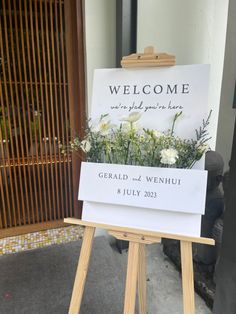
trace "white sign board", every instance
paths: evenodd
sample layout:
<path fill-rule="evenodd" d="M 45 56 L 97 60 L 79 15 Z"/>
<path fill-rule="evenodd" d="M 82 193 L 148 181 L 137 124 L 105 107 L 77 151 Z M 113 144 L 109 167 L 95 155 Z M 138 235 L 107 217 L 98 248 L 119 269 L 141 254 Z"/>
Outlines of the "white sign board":
<path fill-rule="evenodd" d="M 207 175 L 207 171 L 201 170 L 144 167 L 124 165 L 97 163 L 90 163 L 83 162 L 81 167 L 79 197 L 80 200 L 102 203 L 132 206 L 160 210 L 200 214 L 204 214 L 205 208 L 206 185 Z"/>
<path fill-rule="evenodd" d="M 153 129 L 157 129 L 162 132 L 170 128 L 174 117 L 175 113 L 182 111 L 182 116 L 176 126 L 176 134 L 184 138 L 195 138 L 195 129 L 202 125 L 202 119 L 207 117 L 208 111 L 208 95 L 209 65 L 187 65 L 180 66 L 138 69 L 103 69 L 95 70 L 92 100 L 91 117 L 93 119 L 99 118 L 102 114 L 109 114 L 113 123 L 120 123 L 119 119 L 123 116 L 135 111 L 141 112 L 142 116 L 140 123 L 144 127 Z"/>
<path fill-rule="evenodd" d="M 121 116 L 126 116 L 132 112 L 141 112 L 142 116 L 139 122 L 143 127 L 157 130 L 163 132 L 171 128 L 174 115 L 182 110 L 182 112 L 175 129 L 175 134 L 183 138 L 195 138 L 195 129 L 202 125 L 202 119 L 207 117 L 209 65 L 191 65 L 189 66 L 180 66 L 156 68 L 134 69 L 108 69 L 96 70 L 94 76 L 93 92 L 91 112 L 91 119 L 94 120 L 105 114 L 109 114 L 112 122 L 119 125 Z M 134 196 L 132 198 L 126 197 L 125 206 L 117 200 L 122 195 L 114 195 L 114 191 L 119 188 L 115 180 L 106 185 L 106 179 L 93 184 L 93 180 L 82 186 L 84 198 L 89 198 L 83 205 L 82 219 L 90 221 L 157 231 L 195 236 L 200 236 L 201 215 L 204 211 L 203 199 L 199 207 L 192 204 L 190 208 L 187 204 L 191 204 L 191 197 L 178 197 L 186 199 L 186 206 L 182 206 L 178 203 L 172 202 L 173 206 L 171 210 L 171 200 L 173 196 L 170 186 L 166 191 L 166 201 L 160 199 L 150 200 L 151 197 L 144 201 L 143 191 L 151 192 L 155 185 L 143 181 L 142 190 L 142 199 Z M 206 189 L 206 175 L 204 174 L 195 187 L 196 194 Z M 141 187 L 138 182 L 132 181 L 134 189 L 141 192 Z M 106 200 L 103 191 L 110 195 L 110 200 L 106 203 L 101 202 Z M 158 177 L 153 167 L 149 175 Z M 126 183 L 122 182 L 123 189 L 131 189 Z M 167 172 L 162 177 L 169 177 L 168 169 L 162 169 Z M 160 209 L 158 205 L 155 210 L 155 201 L 160 201 Z M 199 163 L 198 168 L 203 170 L 204 164 Z M 100 190 L 98 184 L 105 184 Z M 156 193 L 160 193 L 160 183 Z M 138 176 L 141 170 L 134 174 Z M 191 181 L 193 171 L 189 177 Z M 95 196 L 91 199 L 93 192 Z M 196 201 L 193 197 L 192 203 Z"/>
<path fill-rule="evenodd" d="M 187 214 L 179 212 L 173 212 L 149 209 L 145 208 L 99 203 L 85 201 L 83 204 L 83 214 L 82 219 L 86 221 L 95 222 L 105 224 L 127 227 L 146 230 L 163 232 L 167 233 L 191 236 L 197 237 L 200 236 L 201 220 L 201 215 L 197 214 Z"/>

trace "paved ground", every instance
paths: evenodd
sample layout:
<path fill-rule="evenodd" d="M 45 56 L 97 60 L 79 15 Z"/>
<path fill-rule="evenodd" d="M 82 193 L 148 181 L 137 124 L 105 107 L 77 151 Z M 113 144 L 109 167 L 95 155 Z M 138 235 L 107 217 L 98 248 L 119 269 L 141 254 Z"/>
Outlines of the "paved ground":
<path fill-rule="evenodd" d="M 0 267 L 1 271 L 0 282 L 0 314 L 60 314 L 67 313 L 72 289 L 76 266 L 79 254 L 81 243 L 80 241 L 70 243 L 52 246 L 35 250 L 0 257 Z M 127 253 L 120 254 L 111 248 L 106 237 L 98 237 L 95 240 L 88 280 L 83 301 L 82 314 L 115 314 L 122 313 L 126 263 L 127 259 Z M 162 252 L 160 245 L 150 245 L 147 254 L 148 265 L 147 275 L 149 314 L 178 314 L 182 313 L 181 279 L 178 273 Z M 211 312 L 206 306 L 203 300 L 196 296 L 196 314 L 210 314 Z"/>

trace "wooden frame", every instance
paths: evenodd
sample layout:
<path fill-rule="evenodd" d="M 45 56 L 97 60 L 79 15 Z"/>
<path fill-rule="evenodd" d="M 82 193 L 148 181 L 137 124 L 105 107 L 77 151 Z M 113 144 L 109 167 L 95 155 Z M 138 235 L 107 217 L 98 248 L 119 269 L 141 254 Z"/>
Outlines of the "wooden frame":
<path fill-rule="evenodd" d="M 65 14 L 66 36 L 67 62 L 69 91 L 68 89 L 69 97 L 69 106 L 72 135 L 83 135 L 85 127 L 86 119 L 85 90 L 84 45 L 83 34 L 84 36 L 84 8 L 82 0 L 71 0 L 69 1 L 65 1 Z M 77 193 L 79 184 L 80 162 L 81 161 L 76 154 L 72 154 L 72 174 L 73 196 L 73 204 L 76 217 L 81 217 L 82 203 L 77 200 Z"/>

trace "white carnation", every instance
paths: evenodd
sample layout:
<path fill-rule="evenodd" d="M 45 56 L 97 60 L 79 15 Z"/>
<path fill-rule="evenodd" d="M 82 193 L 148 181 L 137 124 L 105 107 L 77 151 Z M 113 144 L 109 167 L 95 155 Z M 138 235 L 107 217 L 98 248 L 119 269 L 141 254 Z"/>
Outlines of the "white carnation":
<path fill-rule="evenodd" d="M 176 163 L 176 161 L 178 158 L 178 151 L 172 148 L 168 148 L 170 149 L 162 149 L 160 153 L 161 155 L 161 163 L 164 164 L 172 165 Z"/>

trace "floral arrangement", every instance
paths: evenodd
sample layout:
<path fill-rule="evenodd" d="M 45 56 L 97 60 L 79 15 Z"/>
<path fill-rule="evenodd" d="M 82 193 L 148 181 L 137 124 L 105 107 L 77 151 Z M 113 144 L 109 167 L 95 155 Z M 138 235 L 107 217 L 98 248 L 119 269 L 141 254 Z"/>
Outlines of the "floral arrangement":
<path fill-rule="evenodd" d="M 86 153 L 87 161 L 94 162 L 120 164 L 160 167 L 188 168 L 192 168 L 194 164 L 198 161 L 209 148 L 206 142 L 210 139 L 208 134 L 207 127 L 209 123 L 211 111 L 206 121 L 204 119 L 202 124 L 196 132 L 196 139 L 183 139 L 175 135 L 175 126 L 178 119 L 182 114 L 181 112 L 175 114 L 171 128 L 165 132 L 139 127 L 139 121 L 141 118 L 141 113 L 137 112 L 132 112 L 127 116 L 122 118 L 119 125 L 112 124 L 109 115 L 102 115 L 97 123 L 90 122 L 85 132 L 83 140 L 77 136 L 70 141 L 69 146 L 60 145 L 61 152 L 66 155 L 68 152 Z"/>

